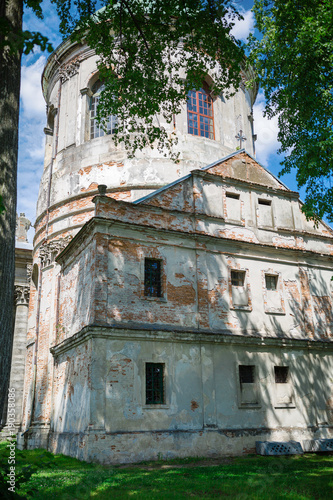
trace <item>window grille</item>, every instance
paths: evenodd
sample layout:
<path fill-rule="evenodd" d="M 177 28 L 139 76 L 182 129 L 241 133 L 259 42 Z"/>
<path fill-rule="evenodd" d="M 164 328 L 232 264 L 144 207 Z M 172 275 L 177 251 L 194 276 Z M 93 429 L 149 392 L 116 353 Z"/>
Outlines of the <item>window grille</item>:
<path fill-rule="evenodd" d="M 97 121 L 97 110 L 101 92 L 104 88 L 104 85 L 98 80 L 92 88 L 93 95 L 90 102 L 90 139 L 110 134 L 115 132 L 117 127 L 117 116 L 113 115 L 108 116 L 103 123 L 99 124 Z"/>
<path fill-rule="evenodd" d="M 245 271 L 238 271 L 232 270 L 231 273 L 231 280 L 232 286 L 241 286 L 243 287 L 245 283 Z"/>
<path fill-rule="evenodd" d="M 144 289 L 144 295 L 148 297 L 162 297 L 161 271 L 161 261 L 156 259 L 152 259 L 146 258 L 145 261 Z"/>
<path fill-rule="evenodd" d="M 164 364 L 160 363 L 146 363 L 146 404 L 164 404 L 165 400 L 164 395 Z"/>
<path fill-rule="evenodd" d="M 277 289 L 278 280 L 278 276 L 276 275 L 265 275 L 265 282 L 266 288 L 267 290 L 276 291 Z"/>
<path fill-rule="evenodd" d="M 289 375 L 289 367 L 283 366 L 276 366 L 274 367 L 275 377 L 275 383 L 288 383 Z"/>
<path fill-rule="evenodd" d="M 255 379 L 255 366 L 253 365 L 239 365 L 239 374 L 240 384 L 249 383 L 254 383 Z"/>
<path fill-rule="evenodd" d="M 187 100 L 188 122 L 188 133 L 194 135 L 205 137 L 210 139 L 214 139 L 214 130 L 213 107 L 213 100 L 204 88 L 202 88 L 198 91 L 195 90 L 189 91 Z"/>

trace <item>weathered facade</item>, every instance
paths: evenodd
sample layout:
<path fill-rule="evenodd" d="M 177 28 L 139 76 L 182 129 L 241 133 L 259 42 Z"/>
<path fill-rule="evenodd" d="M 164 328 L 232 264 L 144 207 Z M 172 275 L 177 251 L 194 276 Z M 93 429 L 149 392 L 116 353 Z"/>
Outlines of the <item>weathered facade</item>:
<path fill-rule="evenodd" d="M 189 134 L 190 109 L 175 118 L 180 150 L 180 164 L 175 164 L 150 149 L 130 160 L 113 144 L 112 135 L 99 134 L 92 114 L 97 98 L 96 56 L 87 47 L 64 42 L 48 61 L 42 81 L 48 108 L 45 163 L 38 203 L 29 314 L 22 428 L 18 446 L 43 447 L 85 459 L 113 463 L 172 456 L 237 454 L 253 450 L 256 439 L 296 440 L 330 436 L 332 428 L 332 313 L 333 231 L 322 222 L 316 229 L 302 216 L 299 198 L 254 160 L 252 108 L 256 93 L 243 88 L 230 100 L 206 97 L 212 117 L 213 136 L 201 136 L 199 115 L 198 135 Z M 239 128 L 245 132 L 247 151 L 236 151 Z"/>
<path fill-rule="evenodd" d="M 26 218 L 24 212 L 17 217 L 15 251 L 15 279 L 14 283 L 15 291 L 15 302 L 13 306 L 14 322 L 14 327 L 11 368 L 9 386 L 15 393 L 15 405 L 11 407 L 10 415 L 6 404 L 4 414 L 1 420 L 0 429 L 2 430 L 0 439 L 6 439 L 8 435 L 19 431 L 21 427 L 22 415 L 23 393 L 23 386 L 25 367 L 26 341 L 28 318 L 28 312 L 30 288 L 32 269 L 32 245 L 28 242 L 27 233 L 31 225 L 30 221 Z M 13 425 L 10 430 L 7 424 L 8 422 L 8 416 L 14 419 Z"/>

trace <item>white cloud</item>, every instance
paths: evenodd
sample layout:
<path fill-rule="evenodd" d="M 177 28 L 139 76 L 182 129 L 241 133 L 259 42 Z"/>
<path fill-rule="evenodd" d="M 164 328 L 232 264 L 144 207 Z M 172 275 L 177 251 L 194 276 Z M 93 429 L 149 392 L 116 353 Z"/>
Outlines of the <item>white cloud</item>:
<path fill-rule="evenodd" d="M 45 65 L 46 59 L 44 55 L 42 55 L 31 65 L 22 66 L 21 71 L 21 101 L 23 109 L 23 113 L 31 117 L 45 118 L 45 101 L 42 94 L 41 85 L 41 77 L 43 69 Z"/>
<path fill-rule="evenodd" d="M 46 121 L 46 112 L 45 103 L 41 89 L 41 76 L 46 60 L 46 56 L 38 53 L 33 56 L 24 58 L 21 70 L 21 99 L 19 133 L 18 183 L 18 200 L 17 213 L 24 212 L 29 220 L 34 224 L 36 204 L 40 180 L 43 170 L 44 147 L 45 139 L 43 131 Z M 30 241 L 32 233 L 29 233 Z"/>
<path fill-rule="evenodd" d="M 56 6 L 49 0 L 43 0 L 42 4 L 42 8 L 44 19 L 38 19 L 31 9 L 25 6 L 23 20 L 23 29 L 27 30 L 32 31 L 40 32 L 43 36 L 46 36 L 53 45 L 54 49 L 61 43 L 62 39 L 59 33 L 59 19 L 56 10 Z"/>
<path fill-rule="evenodd" d="M 257 135 L 256 150 L 257 157 L 260 162 L 267 165 L 269 156 L 276 154 L 277 150 L 280 146 L 277 136 L 279 130 L 278 125 L 278 118 L 276 117 L 269 119 L 263 116 L 263 112 L 265 107 L 265 100 L 263 92 L 259 92 L 256 102 L 253 107 L 254 119 L 254 131 Z"/>
<path fill-rule="evenodd" d="M 235 25 L 232 30 L 231 33 L 235 38 L 245 42 L 250 33 L 254 31 L 254 15 L 251 10 L 247 10 L 239 9 L 239 13 L 240 12 L 244 19 L 235 21 Z"/>
<path fill-rule="evenodd" d="M 47 53 L 42 53 L 38 47 L 27 56 L 23 56 L 21 72 L 21 97 L 19 131 L 18 185 L 18 196 L 17 213 L 24 212 L 29 220 L 34 223 L 39 186 L 43 170 L 43 164 L 45 137 L 43 132 L 46 122 L 46 106 L 41 89 L 41 77 L 48 55 Z M 48 0 L 43 0 L 42 6 L 44 15 L 44 20 L 38 20 L 30 8 L 25 7 L 24 16 L 24 29 L 40 32 L 52 42 L 54 48 L 62 41 L 58 30 L 59 22 L 54 5 Z M 32 241 L 34 230 L 29 230 L 29 240 Z"/>

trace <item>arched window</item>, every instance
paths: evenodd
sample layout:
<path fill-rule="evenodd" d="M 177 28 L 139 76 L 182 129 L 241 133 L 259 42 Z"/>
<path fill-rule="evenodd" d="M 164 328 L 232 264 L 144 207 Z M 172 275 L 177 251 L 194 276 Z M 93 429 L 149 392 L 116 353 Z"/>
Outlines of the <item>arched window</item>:
<path fill-rule="evenodd" d="M 204 82 L 203 88 L 197 91 L 193 90 L 188 93 L 187 105 L 188 119 L 188 133 L 194 135 L 205 137 L 210 139 L 214 139 L 214 130 L 213 107 L 213 100 L 206 89 L 206 85 Z"/>
<path fill-rule="evenodd" d="M 105 121 L 103 125 L 98 123 L 96 118 L 97 116 L 97 108 L 101 92 L 105 87 L 99 79 L 92 87 L 92 94 L 90 105 L 90 139 L 103 136 L 103 135 L 108 134 L 114 133 L 117 126 L 117 116 L 113 115 L 109 116 Z M 104 131 L 106 128 L 106 132 Z"/>

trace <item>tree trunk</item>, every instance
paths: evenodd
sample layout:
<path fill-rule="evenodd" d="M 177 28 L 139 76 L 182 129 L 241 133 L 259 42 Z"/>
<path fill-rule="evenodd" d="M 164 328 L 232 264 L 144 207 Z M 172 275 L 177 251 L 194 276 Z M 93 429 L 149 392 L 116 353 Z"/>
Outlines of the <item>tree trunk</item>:
<path fill-rule="evenodd" d="M 6 210 L 0 214 L 0 338 L 1 342 L 0 357 L 0 417 L 4 414 L 10 372 L 13 331 L 14 278 L 15 274 L 15 241 L 17 181 L 18 131 L 20 84 L 21 50 L 11 54 L 7 48 L 0 50 L 0 78 L 1 82 L 0 117 L 0 193 Z M 7 0 L 0 2 L 0 17 L 10 22 L 12 34 L 18 33 L 22 28 L 23 0 Z M 3 42 L 3 33 L 0 33 L 0 42 Z"/>

